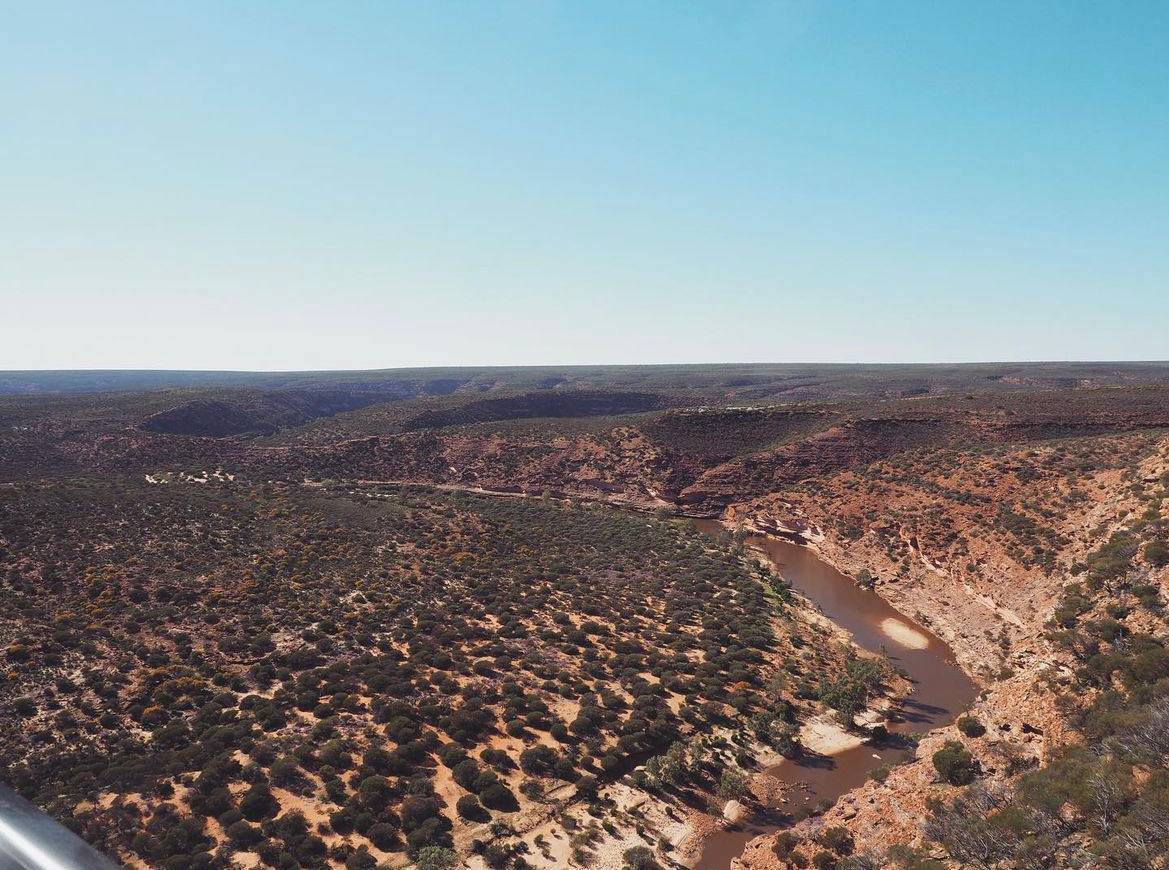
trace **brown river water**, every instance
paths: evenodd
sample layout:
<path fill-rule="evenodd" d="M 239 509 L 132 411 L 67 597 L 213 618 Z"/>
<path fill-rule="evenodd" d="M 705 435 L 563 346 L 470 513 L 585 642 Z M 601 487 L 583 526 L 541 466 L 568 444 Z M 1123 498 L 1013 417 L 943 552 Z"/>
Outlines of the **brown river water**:
<path fill-rule="evenodd" d="M 877 594 L 863 589 L 804 547 L 766 536 L 750 536 L 747 545 L 765 552 L 781 574 L 794 588 L 818 606 L 827 617 L 850 633 L 858 646 L 873 651 L 885 650 L 894 664 L 901 668 L 914 684 L 913 692 L 892 711 L 889 724 L 893 737 L 884 744 L 866 744 L 833 756 L 804 755 L 767 769 L 767 773 L 784 782 L 803 786 L 803 792 L 790 796 L 788 803 L 765 809 L 739 827 L 714 834 L 707 841 L 694 870 L 727 870 L 751 839 L 762 834 L 774 832 L 792 824 L 802 803 L 807 807 L 833 801 L 864 782 L 873 769 L 904 758 L 908 748 L 895 735 L 922 733 L 951 723 L 974 699 L 978 689 L 957 663 L 949 647 L 935 635 L 901 614 Z M 880 628 L 886 620 L 895 620 L 923 636 L 926 642 L 918 649 L 900 645 Z M 716 520 L 694 519 L 693 523 L 702 532 L 718 535 L 726 529 Z"/>

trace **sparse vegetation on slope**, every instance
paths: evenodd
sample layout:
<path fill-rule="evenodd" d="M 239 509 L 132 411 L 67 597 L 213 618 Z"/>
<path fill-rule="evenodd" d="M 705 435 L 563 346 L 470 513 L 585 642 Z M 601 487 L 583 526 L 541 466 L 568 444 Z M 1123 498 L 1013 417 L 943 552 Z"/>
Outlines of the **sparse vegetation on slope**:
<path fill-rule="evenodd" d="M 558 503 L 366 490 L 357 493 L 221 483 L 156 485 L 119 480 L 89 483 L 25 484 L 2 490 L 0 637 L 7 662 L 3 777 L 103 847 L 151 866 L 199 865 L 247 852 L 274 866 L 337 864 L 468 843 L 461 833 L 574 792 L 582 796 L 655 754 L 687 744 L 688 773 L 673 785 L 717 791 L 733 779 L 714 744 L 688 743 L 691 735 L 759 729 L 759 716 L 780 705 L 795 711 L 769 678 L 789 645 L 774 621 L 785 606 L 739 557 L 699 539 L 683 525 Z M 787 619 L 791 636 L 811 630 Z M 84 524 L 84 542 L 71 532 Z"/>

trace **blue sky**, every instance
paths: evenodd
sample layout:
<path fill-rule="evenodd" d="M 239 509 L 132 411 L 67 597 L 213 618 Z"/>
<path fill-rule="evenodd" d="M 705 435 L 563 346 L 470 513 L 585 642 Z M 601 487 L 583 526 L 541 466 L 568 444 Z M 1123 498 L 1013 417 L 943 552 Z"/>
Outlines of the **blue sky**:
<path fill-rule="evenodd" d="M 55 3 L 10 4 L 0 41 L 0 368 L 360 368 L 410 365 L 750 361 L 942 361 L 1024 359 L 1157 359 L 1169 355 L 1169 3 L 1049 2 L 619 2 Z"/>

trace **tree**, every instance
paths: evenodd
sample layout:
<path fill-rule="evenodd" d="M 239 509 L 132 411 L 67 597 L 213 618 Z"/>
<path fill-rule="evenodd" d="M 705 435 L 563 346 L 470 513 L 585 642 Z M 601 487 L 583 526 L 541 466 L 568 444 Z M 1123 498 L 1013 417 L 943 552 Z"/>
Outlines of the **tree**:
<path fill-rule="evenodd" d="M 689 769 L 685 744 L 681 742 L 674 742 L 669 748 L 665 754 L 651 758 L 646 765 L 646 772 L 654 779 L 670 785 L 683 785 L 689 777 Z"/>
<path fill-rule="evenodd" d="M 970 789 L 950 806 L 946 806 L 937 801 L 930 803 L 930 815 L 924 827 L 926 837 L 942 844 L 953 859 L 984 868 L 989 868 L 1014 855 L 1020 841 L 1015 825 L 1009 824 L 1010 820 L 997 811 L 1002 807 L 1001 796 L 976 786 Z"/>
<path fill-rule="evenodd" d="M 839 721 L 847 728 L 853 728 L 855 716 L 863 711 L 873 691 L 880 686 L 884 676 L 882 664 L 874 660 L 854 657 L 845 661 L 845 673 L 838 678 L 821 684 L 818 693 L 819 699 L 828 706 L 836 711 Z"/>

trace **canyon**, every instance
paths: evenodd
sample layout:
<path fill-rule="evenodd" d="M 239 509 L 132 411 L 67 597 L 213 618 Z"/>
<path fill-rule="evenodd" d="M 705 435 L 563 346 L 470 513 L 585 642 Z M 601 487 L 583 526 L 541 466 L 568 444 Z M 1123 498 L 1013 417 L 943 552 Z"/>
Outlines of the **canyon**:
<path fill-rule="evenodd" d="M 596 760 L 578 759 L 616 809 L 584 839 L 547 821 L 579 803 L 521 797 L 523 824 L 471 842 L 452 806 L 463 792 L 436 778 L 439 828 L 455 823 L 452 847 L 474 863 L 523 857 L 527 863 L 677 861 L 701 867 L 904 866 L 1025 866 L 1024 851 L 1043 852 L 1047 866 L 1160 866 L 1160 841 L 1138 842 L 1134 826 L 1148 827 L 1160 761 L 1118 753 L 1156 706 L 1169 672 L 1162 672 L 1169 455 L 1169 387 L 1141 368 L 1109 383 L 1046 370 L 1040 379 L 978 371 L 930 374 L 847 375 L 795 387 L 772 371 L 731 377 L 623 371 L 611 379 L 542 372 L 535 390 L 516 379 L 485 388 L 480 375 L 431 380 L 435 393 L 388 397 L 358 383 L 290 403 L 248 387 L 0 398 L 0 491 L 11 508 L 0 529 L 6 584 L 23 595 L 82 569 L 96 595 L 133 551 L 174 550 L 173 530 L 122 531 L 136 541 L 117 562 L 34 546 L 19 518 L 39 511 L 52 528 L 68 499 L 110 498 L 189 509 L 197 527 L 213 516 L 239 516 L 204 540 L 209 552 L 267 562 L 272 557 L 243 544 L 251 511 L 326 510 L 340 576 L 362 568 L 348 517 L 359 503 L 392 538 L 397 515 L 450 516 L 447 530 L 415 539 L 415 583 L 444 575 L 449 558 L 470 559 L 504 527 L 473 499 L 515 502 L 512 524 L 569 523 L 575 512 L 629 512 L 662 536 L 655 560 L 677 545 L 693 559 L 720 559 L 787 602 L 768 642 L 742 660 L 741 700 L 711 684 L 708 707 L 680 726 L 666 724 L 683 695 L 653 689 L 681 676 L 666 662 L 618 678 L 627 704 L 664 698 L 662 733 L 690 734 L 680 753 L 697 793 L 659 777 L 669 743 L 631 737 L 627 762 L 612 738 L 599 738 Z M 1068 796 L 1058 821 L 1025 799 L 1044 771 L 1077 762 L 1076 747 L 1091 747 L 1126 784 L 1122 806 L 1103 828 L 1078 796 Z M 819 633 L 825 675 L 843 674 L 851 658 L 892 650 L 882 684 L 855 713 L 834 715 L 831 686 L 808 681 L 806 639 Z M 792 711 L 806 753 L 842 718 L 845 743 L 821 743 L 821 765 L 783 781 L 798 762 L 780 760 L 751 736 L 746 717 L 775 708 Z M 858 624 L 802 585 L 811 565 L 821 565 L 854 592 L 889 608 Z M 1026 814 L 1030 828 L 995 829 L 998 848 L 979 860 L 966 808 L 978 802 L 992 825 Z M 329 829 L 327 849 L 397 860 L 365 840 Z M 368 701 L 334 701 L 311 721 L 360 721 Z M 10 658 L 31 645 L 25 618 L 11 612 L 3 623 Z M 181 597 L 205 556 L 188 550 L 169 584 Z M 959 677 L 927 679 L 906 665 L 916 655 L 955 669 Z M 7 702 L 42 707 L 37 686 L 18 677 Z M 119 851 L 129 847 L 76 807 L 66 811 Z M 676 517 L 707 517 L 703 536 L 678 538 Z M 50 652 L 39 673 L 59 681 L 71 655 Z M 914 723 L 912 703 L 941 686 L 949 692 Z M 49 757 L 60 725 L 43 731 L 44 744 L 8 752 Z M 318 616 L 299 628 L 327 663 Z M 306 794 L 330 787 L 306 754 Z M 194 715 L 180 704 L 158 721 L 174 729 Z M 232 619 L 217 611 L 200 631 L 218 634 Z M 614 664 L 627 657 L 619 631 L 606 646 Z M 161 725 L 127 725 L 148 747 Z M 732 629 L 718 650 L 706 656 L 738 655 Z M 469 671 L 478 691 L 507 684 Z M 394 646 L 415 661 L 407 626 Z M 1127 710 L 1112 726 L 1099 725 L 1106 708 Z M 490 744 L 518 757 L 528 741 Z M 946 773 L 951 756 L 973 773 Z M 569 634 L 589 621 L 573 609 Z M 818 795 L 816 775 L 837 779 Z M 149 800 L 129 799 L 149 819 Z M 744 713 L 715 713 L 734 700 Z M 280 558 L 297 558 L 293 537 Z M 581 551 L 605 561 L 594 542 Z M 499 631 L 492 616 L 478 630 Z"/>

